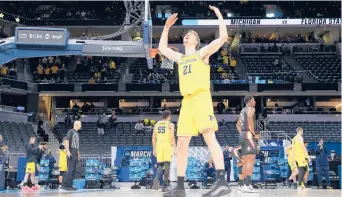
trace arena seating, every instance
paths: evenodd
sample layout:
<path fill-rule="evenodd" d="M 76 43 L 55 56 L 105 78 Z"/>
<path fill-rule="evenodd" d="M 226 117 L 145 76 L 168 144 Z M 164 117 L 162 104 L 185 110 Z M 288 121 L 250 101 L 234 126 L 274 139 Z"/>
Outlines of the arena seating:
<path fill-rule="evenodd" d="M 152 132 L 147 131 L 145 134 L 138 134 L 134 127 L 137 122 L 118 122 L 117 132 L 115 134 L 113 130 L 110 131 L 108 128 L 105 128 L 105 135 L 99 136 L 97 132 L 97 126 L 95 122 L 82 122 L 82 129 L 80 133 L 80 149 L 81 153 L 92 154 L 110 154 L 110 147 L 113 146 L 124 145 L 128 146 L 132 145 L 143 146 L 151 146 Z M 234 146 L 238 144 L 238 132 L 236 131 L 235 122 L 226 122 L 220 129 L 221 132 L 217 132 L 217 138 L 220 144 L 223 146 L 228 143 L 229 145 Z M 54 131 L 60 141 L 66 135 L 67 130 L 65 130 L 63 123 L 59 123 L 55 125 Z M 204 140 L 202 136 L 192 138 L 190 145 L 193 146 L 205 146 Z"/>
<path fill-rule="evenodd" d="M 33 136 L 37 137 L 36 133 L 35 133 L 31 124 L 27 124 L 12 122 L 8 122 L 4 121 L 6 122 L 0 122 L 0 135 L 2 135 L 4 139 L 4 142 L 9 146 L 10 150 L 11 151 L 19 153 L 25 153 L 25 146 L 27 145 L 29 141 L 29 137 Z"/>
<path fill-rule="evenodd" d="M 136 60 L 134 64 L 131 66 L 130 73 L 133 73 L 133 83 L 165 83 L 165 81 L 169 83 L 178 83 L 178 76 L 177 78 L 178 73 L 177 69 L 173 70 L 160 69 L 161 62 L 156 63 L 153 70 L 149 70 L 147 64 L 146 59 L 141 58 Z M 220 57 L 219 52 L 211 56 L 209 61 L 211 65 L 211 69 L 210 73 L 211 81 L 215 83 L 219 83 L 223 82 L 222 74 L 226 72 L 228 80 L 234 80 L 239 79 L 234 69 L 228 66 L 222 66 L 222 57 Z M 156 61 L 160 58 L 157 56 Z M 158 73 L 158 75 L 155 74 Z"/>
<path fill-rule="evenodd" d="M 283 58 L 280 56 L 262 56 L 264 57 L 256 56 L 241 56 L 241 59 L 246 69 L 246 75 L 252 77 L 260 77 L 259 80 L 273 80 L 271 81 L 277 80 L 287 82 L 291 82 L 293 83 L 297 74 L 298 73 L 293 72 L 292 67 L 284 61 L 283 62 Z"/>
<path fill-rule="evenodd" d="M 318 142 L 319 138 L 323 138 L 324 141 L 335 142 L 340 142 L 341 132 L 341 122 L 328 122 L 304 121 L 296 121 L 298 122 L 290 121 L 279 121 L 273 122 L 275 121 L 270 121 L 267 127 L 269 131 L 283 131 L 291 137 L 291 138 L 296 135 L 296 128 L 301 126 L 304 130 L 304 140 L 309 142 L 311 141 Z M 276 137 L 278 136 L 273 136 Z"/>
<path fill-rule="evenodd" d="M 133 83 L 153 83 L 155 84 L 168 82 L 166 83 L 175 83 L 177 79 L 176 78 L 176 72 L 178 71 L 173 70 L 160 69 L 160 63 L 155 64 L 153 70 L 148 69 L 147 62 L 145 58 L 138 58 L 130 68 L 130 73 L 133 73 Z M 158 75 L 155 74 L 159 73 L 158 74 Z"/>
<path fill-rule="evenodd" d="M 121 62 L 126 60 L 126 58 L 115 57 L 109 58 L 103 57 L 94 57 L 90 59 L 87 57 L 88 59 L 80 58 L 80 64 L 76 64 L 76 69 L 71 71 L 68 67 L 72 67 L 75 66 L 70 64 L 79 57 L 73 56 L 61 56 L 54 59 L 54 63 L 50 64 L 42 64 L 43 68 L 46 68 L 47 66 L 51 67 L 56 64 L 59 68 L 57 76 L 57 79 L 54 79 L 50 76 L 47 77 L 45 74 L 40 78 L 37 72 L 37 65 L 41 62 L 43 58 L 31 58 L 30 61 L 31 69 L 32 69 L 35 81 L 39 83 L 42 82 L 57 83 L 61 82 L 72 83 L 88 83 L 95 71 L 100 71 L 105 63 L 109 64 L 109 59 L 113 60 L 116 64 L 116 68 L 114 72 L 110 72 L 110 68 L 106 67 L 107 73 L 107 77 L 105 81 L 103 77 L 97 81 L 95 78 L 95 83 L 117 83 L 120 79 L 119 66 Z M 65 68 L 64 79 L 61 73 L 62 68 L 61 67 L 64 63 Z M 58 58 L 58 63 L 56 62 Z"/>
<path fill-rule="evenodd" d="M 310 70 L 313 75 L 321 82 L 330 83 L 334 83 L 341 82 L 341 61 L 337 56 L 333 56 L 329 55 L 331 56 L 296 56 L 296 59 L 305 69 Z"/>

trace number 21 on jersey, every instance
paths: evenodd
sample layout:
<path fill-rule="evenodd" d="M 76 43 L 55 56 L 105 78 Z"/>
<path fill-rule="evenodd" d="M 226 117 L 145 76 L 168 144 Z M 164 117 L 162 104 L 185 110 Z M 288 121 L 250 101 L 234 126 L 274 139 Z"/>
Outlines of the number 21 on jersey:
<path fill-rule="evenodd" d="M 192 64 L 183 66 L 183 75 L 186 75 L 191 73 L 191 65 Z"/>
<path fill-rule="evenodd" d="M 163 126 L 158 126 L 158 133 L 165 133 L 165 127 Z"/>

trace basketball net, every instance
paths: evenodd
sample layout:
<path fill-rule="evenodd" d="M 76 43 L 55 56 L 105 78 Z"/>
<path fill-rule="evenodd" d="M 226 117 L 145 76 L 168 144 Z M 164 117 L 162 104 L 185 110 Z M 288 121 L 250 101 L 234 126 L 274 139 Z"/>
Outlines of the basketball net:
<path fill-rule="evenodd" d="M 159 54 L 162 59 L 161 69 L 162 68 L 170 70 L 173 70 L 174 68 L 174 61 L 168 58 L 162 54 L 161 53 Z M 178 49 L 176 48 L 169 48 L 171 49 L 177 52 L 178 52 Z"/>

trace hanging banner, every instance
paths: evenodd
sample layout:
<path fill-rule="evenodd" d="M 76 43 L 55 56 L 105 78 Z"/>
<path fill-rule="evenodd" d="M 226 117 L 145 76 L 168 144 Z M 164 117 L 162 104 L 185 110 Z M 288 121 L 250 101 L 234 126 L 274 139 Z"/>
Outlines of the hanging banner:
<path fill-rule="evenodd" d="M 332 25 L 332 26 L 336 25 L 336 26 L 341 24 L 341 18 L 304 18 L 302 19 L 225 19 L 224 21 L 226 25 L 231 26 L 287 26 L 296 25 L 305 26 L 326 25 Z M 182 25 L 187 26 L 210 26 L 219 25 L 219 21 L 218 20 L 208 19 L 184 19 L 186 20 L 182 20 Z"/>

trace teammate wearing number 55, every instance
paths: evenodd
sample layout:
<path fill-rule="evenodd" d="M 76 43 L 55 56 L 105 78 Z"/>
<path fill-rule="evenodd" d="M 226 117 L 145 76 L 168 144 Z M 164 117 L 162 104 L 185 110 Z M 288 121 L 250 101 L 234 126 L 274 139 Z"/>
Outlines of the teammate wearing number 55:
<path fill-rule="evenodd" d="M 153 152 L 154 155 L 157 159 L 158 166 L 157 170 L 157 174 L 153 182 L 153 189 L 158 190 L 159 186 L 159 178 L 165 168 L 164 177 L 164 182 L 162 191 L 165 192 L 167 191 L 169 174 L 170 174 L 170 166 L 173 154 L 173 150 L 176 150 L 176 145 L 174 135 L 174 124 L 170 122 L 171 118 L 171 112 L 167 110 L 162 112 L 162 116 L 163 120 L 157 122 L 154 127 L 152 136 Z"/>
<path fill-rule="evenodd" d="M 225 195 L 231 192 L 229 187 L 225 180 L 225 172 L 223 156 L 221 148 L 216 138 L 215 133 L 218 129 L 217 121 L 214 115 L 212 100 L 210 92 L 210 69 L 209 60 L 210 56 L 218 51 L 227 40 L 228 36 L 225 23 L 219 9 L 212 6 L 208 7 L 215 13 L 218 18 L 220 36 L 208 45 L 200 49 L 200 39 L 197 33 L 192 30 L 186 33 L 183 41 L 185 49 L 185 54 L 178 53 L 168 48 L 168 33 L 171 27 L 177 21 L 177 14 L 171 15 L 167 20 L 163 31 L 161 37 L 158 48 L 161 54 L 174 61 L 178 64 L 178 71 L 180 91 L 183 97 L 182 106 L 179 116 L 177 134 L 178 138 L 177 149 L 177 187 L 163 195 L 165 197 L 186 197 L 184 185 L 185 174 L 187 165 L 189 144 L 192 136 L 197 136 L 200 132 L 206 142 L 211 153 L 217 173 L 217 186 L 209 192 L 203 195 L 203 197 L 217 197 Z"/>

